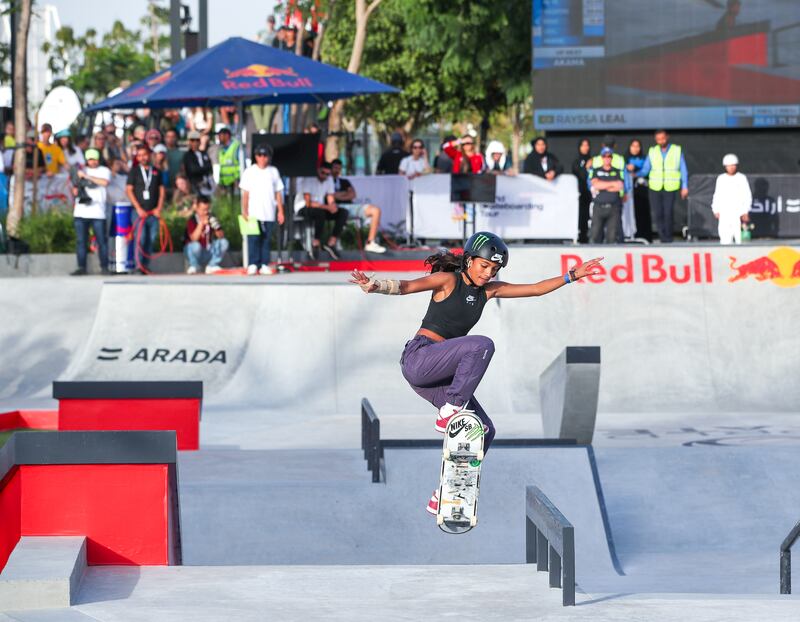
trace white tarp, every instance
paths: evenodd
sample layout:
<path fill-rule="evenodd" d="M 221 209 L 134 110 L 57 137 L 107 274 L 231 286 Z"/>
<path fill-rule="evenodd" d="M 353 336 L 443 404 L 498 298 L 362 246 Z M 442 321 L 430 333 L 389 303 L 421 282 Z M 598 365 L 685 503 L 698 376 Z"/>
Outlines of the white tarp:
<path fill-rule="evenodd" d="M 399 227 L 405 228 L 406 221 L 409 204 L 409 180 L 403 175 L 382 175 L 380 176 L 348 176 L 344 177 L 354 186 L 356 194 L 355 204 L 370 204 L 378 206 L 382 211 L 382 229 L 393 230 Z"/>
<path fill-rule="evenodd" d="M 532 175 L 502 176 L 497 178 L 496 203 L 475 205 L 475 230 L 491 230 L 503 237 L 514 239 L 575 239 L 578 225 L 578 192 L 577 179 L 571 175 L 562 175 L 551 182 Z M 459 238 L 463 235 L 464 215 L 464 206 L 450 202 L 450 175 L 428 175 L 413 180 L 410 185 L 413 195 L 415 236 L 448 239 Z M 467 205 L 467 216 L 470 221 L 468 232 L 472 231 L 472 206 Z"/>

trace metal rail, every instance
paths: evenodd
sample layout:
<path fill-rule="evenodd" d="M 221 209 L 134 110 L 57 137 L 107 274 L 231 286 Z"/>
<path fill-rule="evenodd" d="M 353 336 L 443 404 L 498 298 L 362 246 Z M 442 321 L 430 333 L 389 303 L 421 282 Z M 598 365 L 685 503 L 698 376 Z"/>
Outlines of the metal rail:
<path fill-rule="evenodd" d="M 367 464 L 367 468 L 372 474 L 372 482 L 377 483 L 381 481 L 381 472 L 384 471 L 384 482 L 385 480 L 385 471 L 383 467 L 383 449 L 381 445 L 380 434 L 380 422 L 371 405 L 367 399 L 363 398 L 361 402 L 362 432 L 362 448 Z"/>
<path fill-rule="evenodd" d="M 793 528 L 781 544 L 780 551 L 780 594 L 791 594 L 791 548 L 796 541 L 800 538 L 800 520 Z"/>
<path fill-rule="evenodd" d="M 386 471 L 384 457 L 384 448 L 429 448 L 442 449 L 442 441 L 438 439 L 381 439 L 379 419 L 367 398 L 363 398 L 361 402 L 361 445 L 367 465 L 368 470 L 372 473 L 372 483 L 378 483 L 386 480 Z M 534 447 L 577 446 L 576 439 L 556 439 L 511 438 L 507 439 L 495 439 L 492 443 L 492 447 L 515 447 L 526 448 Z"/>
<path fill-rule="evenodd" d="M 538 571 L 549 571 L 549 587 L 562 587 L 562 606 L 575 606 L 575 550 L 573 526 L 537 486 L 526 486 L 526 563 L 536 563 Z"/>

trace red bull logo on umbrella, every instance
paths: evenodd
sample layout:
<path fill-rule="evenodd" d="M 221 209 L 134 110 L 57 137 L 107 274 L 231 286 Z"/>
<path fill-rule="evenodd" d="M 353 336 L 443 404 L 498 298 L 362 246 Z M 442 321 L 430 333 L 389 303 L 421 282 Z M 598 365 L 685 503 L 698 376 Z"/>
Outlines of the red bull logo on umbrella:
<path fill-rule="evenodd" d="M 311 87 L 313 82 L 308 78 L 299 76 L 292 67 L 279 68 L 261 64 L 253 64 L 234 70 L 224 69 L 226 77 L 222 82 L 222 86 L 227 90 L 244 90 L 270 87 L 283 88 L 294 88 Z"/>
<path fill-rule="evenodd" d="M 730 256 L 730 267 L 735 273 L 727 280 L 731 283 L 752 277 L 757 281 L 769 281 L 781 287 L 794 287 L 800 284 L 800 252 L 790 247 L 778 247 L 766 255 L 737 265 L 737 258 Z"/>
<path fill-rule="evenodd" d="M 172 76 L 171 70 L 167 70 L 162 73 L 158 74 L 147 82 L 147 86 L 158 86 L 163 84 L 170 80 Z"/>

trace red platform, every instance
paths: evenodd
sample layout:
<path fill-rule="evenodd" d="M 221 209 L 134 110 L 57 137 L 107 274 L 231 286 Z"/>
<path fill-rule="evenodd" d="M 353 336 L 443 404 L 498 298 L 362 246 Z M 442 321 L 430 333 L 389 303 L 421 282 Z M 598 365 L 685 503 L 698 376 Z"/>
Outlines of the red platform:
<path fill-rule="evenodd" d="M 177 434 L 177 446 L 179 450 L 199 450 L 199 426 L 202 408 L 202 382 L 53 382 L 53 397 L 59 400 L 58 430 L 174 430 Z"/>
<path fill-rule="evenodd" d="M 0 571 L 21 536 L 81 535 L 87 537 L 87 561 L 95 565 L 164 565 L 181 563 L 175 439 L 175 432 L 69 432 L 45 434 L 16 433 L 0 451 L 0 464 L 5 470 L 0 476 Z"/>

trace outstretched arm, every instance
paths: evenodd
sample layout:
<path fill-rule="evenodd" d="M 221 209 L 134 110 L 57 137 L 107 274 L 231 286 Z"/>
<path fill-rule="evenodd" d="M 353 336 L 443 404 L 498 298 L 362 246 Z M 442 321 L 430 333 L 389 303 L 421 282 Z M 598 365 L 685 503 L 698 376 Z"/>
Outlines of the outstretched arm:
<path fill-rule="evenodd" d="M 515 298 L 540 296 L 551 292 L 567 284 L 565 276 L 558 276 L 532 284 L 513 284 L 502 282 L 489 283 L 486 287 L 488 297 L 509 298 Z M 568 273 L 570 282 L 596 273 L 599 265 L 603 258 L 599 257 L 584 263 Z"/>
<path fill-rule="evenodd" d="M 452 273 L 438 272 L 413 280 L 378 280 L 373 277 L 368 277 L 361 271 L 354 269 L 348 282 L 358 284 L 365 293 L 406 294 L 442 289 L 452 282 Z"/>

